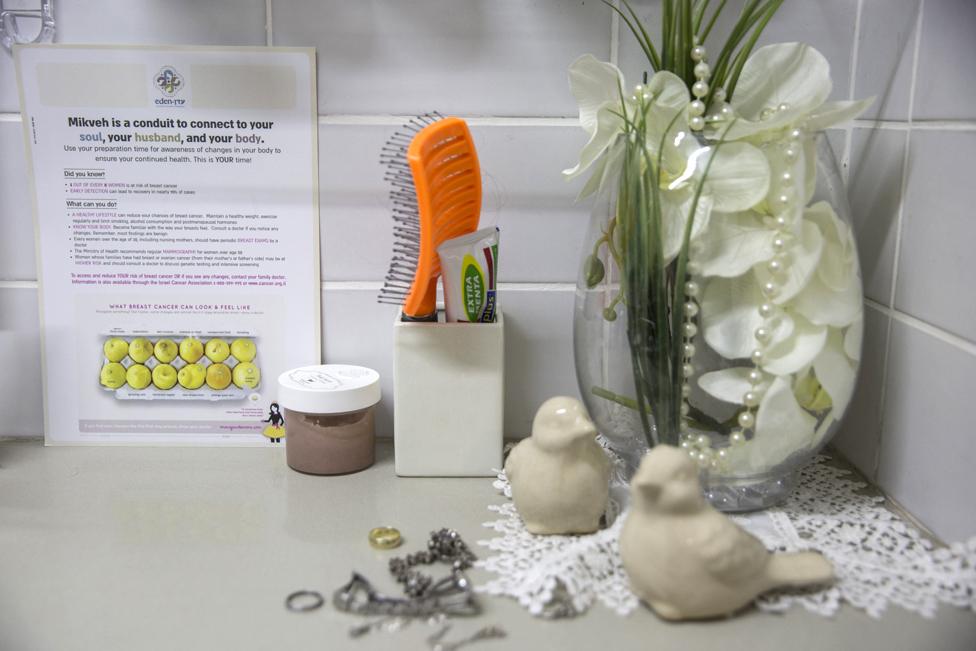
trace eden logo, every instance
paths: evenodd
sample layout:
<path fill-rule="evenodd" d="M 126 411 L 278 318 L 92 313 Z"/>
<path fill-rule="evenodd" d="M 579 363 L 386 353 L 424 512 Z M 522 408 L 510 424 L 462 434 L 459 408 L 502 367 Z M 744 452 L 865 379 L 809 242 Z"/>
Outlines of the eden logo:
<path fill-rule="evenodd" d="M 153 79 L 155 87 L 166 97 L 159 97 L 154 100 L 154 104 L 158 106 L 183 107 L 186 103 L 187 99 L 180 99 L 172 97 L 182 89 L 185 84 L 184 79 L 173 66 L 163 66 Z"/>

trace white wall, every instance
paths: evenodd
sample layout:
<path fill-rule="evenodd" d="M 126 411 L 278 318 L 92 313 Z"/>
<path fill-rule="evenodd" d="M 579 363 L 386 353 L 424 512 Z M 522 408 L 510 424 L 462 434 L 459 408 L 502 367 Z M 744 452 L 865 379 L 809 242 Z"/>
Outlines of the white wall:
<path fill-rule="evenodd" d="M 432 109 L 469 116 L 487 177 L 484 223 L 502 226 L 501 299 L 508 319 L 506 427 L 511 435 L 525 434 L 537 403 L 555 393 L 576 393 L 571 341 L 573 282 L 589 208 L 571 202 L 578 186 L 564 183 L 558 172 L 573 163 L 584 138 L 575 123 L 575 104 L 566 84 L 566 66 L 584 51 L 616 61 L 635 82 L 642 67 L 630 35 L 598 0 L 60 0 L 55 3 L 59 42 L 164 43 L 313 46 L 318 47 L 324 349 L 326 361 L 363 363 L 391 377 L 391 309 L 373 301 L 390 249 L 390 223 L 376 151 L 400 116 Z M 976 4 L 970 0 L 788 0 L 763 40 L 805 40 L 820 48 L 832 63 L 835 98 L 879 96 L 869 116 L 830 136 L 848 173 L 866 283 L 867 309 L 866 348 L 860 387 L 837 445 L 872 478 L 941 535 L 958 539 L 976 530 L 965 473 L 976 464 L 976 431 L 966 407 L 976 372 L 976 305 L 969 262 L 976 242 L 976 187 L 970 169 L 976 158 L 976 87 L 971 82 L 976 63 Z M 0 51 L 0 388 L 0 435 L 37 435 L 42 432 L 37 304 L 32 231 L 11 57 Z M 655 1 L 636 1 L 641 15 L 656 15 Z M 388 401 L 379 427 L 390 433 L 391 406 Z"/>

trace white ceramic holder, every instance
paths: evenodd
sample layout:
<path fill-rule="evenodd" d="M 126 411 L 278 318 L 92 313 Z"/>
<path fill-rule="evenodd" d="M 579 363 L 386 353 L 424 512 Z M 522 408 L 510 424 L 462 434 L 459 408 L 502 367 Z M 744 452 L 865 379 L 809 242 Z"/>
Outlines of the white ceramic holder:
<path fill-rule="evenodd" d="M 403 322 L 398 313 L 394 326 L 394 416 L 395 472 L 401 476 L 494 476 L 493 469 L 501 468 L 503 436 L 504 316 L 499 309 L 494 323 L 446 323 L 443 311 L 438 311 L 438 322 Z"/>

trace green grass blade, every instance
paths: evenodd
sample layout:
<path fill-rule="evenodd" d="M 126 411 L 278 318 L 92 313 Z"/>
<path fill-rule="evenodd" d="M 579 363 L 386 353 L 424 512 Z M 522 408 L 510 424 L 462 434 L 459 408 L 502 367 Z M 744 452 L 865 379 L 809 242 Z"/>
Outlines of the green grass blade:
<path fill-rule="evenodd" d="M 608 6 L 621 17 L 634 36 L 644 53 L 652 68 L 655 72 L 661 68 L 660 58 L 642 25 L 635 13 L 634 18 L 637 22 L 637 26 L 617 7 L 608 0 L 601 1 Z M 630 9 L 629 5 L 626 6 Z"/>
<path fill-rule="evenodd" d="M 703 31 L 698 32 L 700 43 L 704 44 L 714 25 L 717 19 L 722 12 L 727 1 L 728 0 L 721 0 L 720 4 L 718 5 L 713 14 L 712 14 L 708 23 Z"/>
<path fill-rule="evenodd" d="M 622 0 L 629 13 L 631 14 L 634 24 L 640 29 L 640 35 L 634 30 L 633 26 L 629 25 L 640 43 L 643 36 L 642 42 L 645 46 L 645 52 L 652 64 L 654 71 L 661 70 L 661 61 L 657 52 L 643 23 L 627 0 Z M 623 14 L 615 6 L 614 8 L 623 16 Z"/>
<path fill-rule="evenodd" d="M 696 0 L 694 10 L 693 33 L 698 34 L 704 15 L 711 0 Z"/>

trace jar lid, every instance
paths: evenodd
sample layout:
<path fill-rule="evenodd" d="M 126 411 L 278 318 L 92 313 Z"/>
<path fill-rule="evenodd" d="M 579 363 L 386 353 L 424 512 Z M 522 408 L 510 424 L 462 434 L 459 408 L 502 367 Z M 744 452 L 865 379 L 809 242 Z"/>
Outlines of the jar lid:
<path fill-rule="evenodd" d="M 378 373 L 370 368 L 351 365 L 330 364 L 306 366 L 283 372 L 278 379 L 278 401 L 280 406 L 296 412 L 321 414 L 350 412 L 365 409 L 379 402 L 381 396 Z"/>

